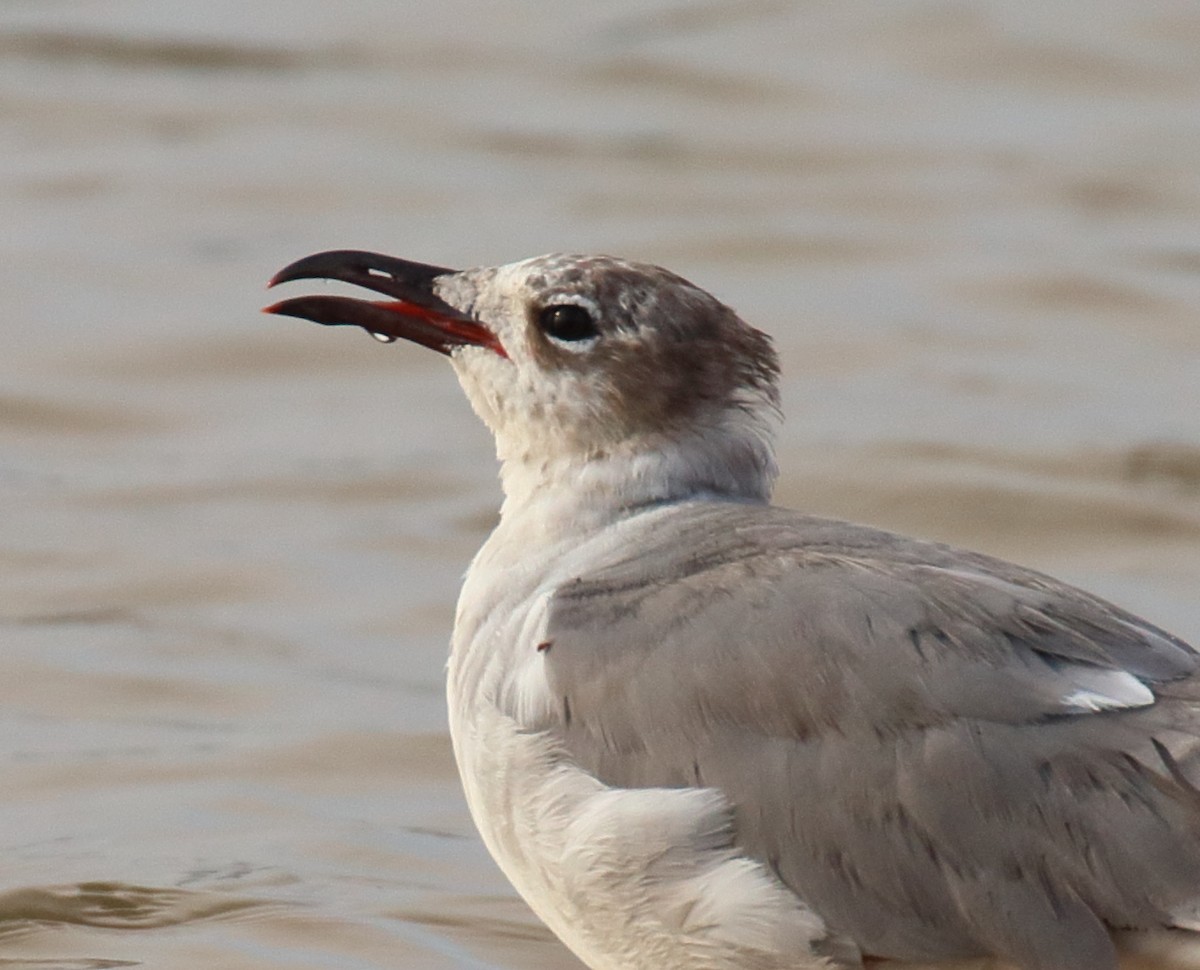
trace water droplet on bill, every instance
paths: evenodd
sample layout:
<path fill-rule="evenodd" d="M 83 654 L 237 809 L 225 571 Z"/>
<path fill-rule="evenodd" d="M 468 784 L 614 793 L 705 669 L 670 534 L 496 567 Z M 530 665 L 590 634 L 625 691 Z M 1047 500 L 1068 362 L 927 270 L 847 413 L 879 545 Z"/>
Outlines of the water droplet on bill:
<path fill-rule="evenodd" d="M 383 343 L 390 343 L 394 342 L 398 339 L 392 335 L 376 332 L 371 332 L 371 336 L 375 339 Z"/>

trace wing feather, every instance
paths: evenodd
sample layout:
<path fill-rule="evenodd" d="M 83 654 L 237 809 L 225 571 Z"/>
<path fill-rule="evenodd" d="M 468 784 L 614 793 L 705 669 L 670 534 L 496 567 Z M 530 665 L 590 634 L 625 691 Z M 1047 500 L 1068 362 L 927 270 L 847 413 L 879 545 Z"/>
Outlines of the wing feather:
<path fill-rule="evenodd" d="M 1113 961 L 1107 928 L 1164 926 L 1200 898 L 1200 805 L 1194 785 L 1200 734 L 1198 653 L 1181 640 L 1110 604 L 1049 577 L 987 557 L 851 525 L 760 507 L 694 503 L 648 528 L 634 555 L 559 587 L 548 604 L 544 659 L 551 693 L 565 700 L 541 727 L 557 732 L 570 755 L 610 785 L 718 787 L 735 807 L 739 843 L 868 953 L 916 961 L 993 952 L 1030 967 L 1095 970 Z"/>

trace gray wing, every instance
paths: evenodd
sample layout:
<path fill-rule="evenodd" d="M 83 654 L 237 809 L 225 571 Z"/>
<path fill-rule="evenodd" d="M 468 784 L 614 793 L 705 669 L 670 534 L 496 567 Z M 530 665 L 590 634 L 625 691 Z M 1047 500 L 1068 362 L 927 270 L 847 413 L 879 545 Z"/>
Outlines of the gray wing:
<path fill-rule="evenodd" d="M 1110 604 L 1042 575 L 985 556 L 777 509 L 696 503 L 655 519 L 629 558 L 561 586 L 551 600 L 544 653 L 551 688 L 561 700 L 553 729 L 573 758 L 616 787 L 711 786 L 722 790 L 734 806 L 737 841 L 866 954 L 914 961 L 994 953 L 1030 969 L 1097 970 L 1114 964 L 1108 929 L 1200 924 L 1200 795 L 1194 787 L 1200 745 L 1200 661 L 1189 645 Z"/>

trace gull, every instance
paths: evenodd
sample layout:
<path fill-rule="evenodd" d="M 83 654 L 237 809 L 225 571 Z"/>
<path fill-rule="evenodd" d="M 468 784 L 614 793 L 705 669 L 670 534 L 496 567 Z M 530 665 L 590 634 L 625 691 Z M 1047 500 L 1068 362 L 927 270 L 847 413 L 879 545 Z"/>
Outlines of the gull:
<path fill-rule="evenodd" d="M 494 435 L 504 494 L 499 523 L 468 568 L 458 604 L 447 673 L 451 737 L 470 812 L 491 855 L 530 907 L 592 970 L 799 970 L 1002 967 L 1024 970 L 1113 970 L 1119 966 L 1200 966 L 1200 655 L 1184 641 L 1097 597 L 1040 573 L 982 554 L 772 506 L 778 367 L 771 340 L 708 293 L 670 271 L 612 257 L 555 254 L 464 272 L 361 251 L 328 251 L 296 261 L 271 280 L 338 279 L 382 294 L 382 301 L 321 294 L 284 300 L 266 311 L 414 342 L 447 355 L 473 408 Z"/>

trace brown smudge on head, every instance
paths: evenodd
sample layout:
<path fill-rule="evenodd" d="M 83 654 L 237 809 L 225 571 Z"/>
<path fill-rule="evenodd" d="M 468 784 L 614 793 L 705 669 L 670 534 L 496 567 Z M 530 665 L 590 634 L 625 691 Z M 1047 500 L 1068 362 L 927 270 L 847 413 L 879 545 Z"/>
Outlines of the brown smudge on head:
<path fill-rule="evenodd" d="M 660 268 L 607 257 L 555 257 L 528 278 L 529 291 L 537 297 L 527 308 L 529 353 L 541 370 L 570 371 L 585 379 L 584 393 L 594 394 L 596 409 L 608 424 L 631 434 L 653 431 L 667 432 L 729 408 L 777 407 L 778 360 L 769 337 L 741 321 L 733 310 L 680 276 Z M 593 309 L 602 336 L 585 349 L 564 345 L 542 333 L 536 323 L 537 312 L 556 302 L 581 302 Z"/>

